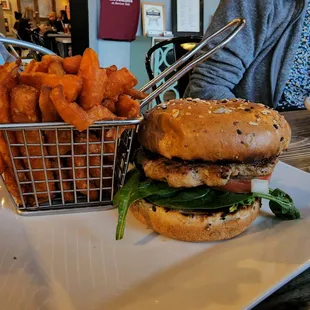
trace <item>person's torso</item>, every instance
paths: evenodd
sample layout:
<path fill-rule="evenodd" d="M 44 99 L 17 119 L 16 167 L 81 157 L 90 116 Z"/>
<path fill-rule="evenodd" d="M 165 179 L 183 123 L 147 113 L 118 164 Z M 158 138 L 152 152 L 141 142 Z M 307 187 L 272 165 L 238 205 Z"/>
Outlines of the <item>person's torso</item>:
<path fill-rule="evenodd" d="M 280 80 L 284 78 L 286 82 L 296 54 L 296 42 L 299 43 L 301 25 L 303 25 L 303 19 L 295 17 L 299 14 L 300 6 L 303 0 L 296 0 L 287 2 L 283 1 L 287 17 L 278 19 L 278 15 L 275 11 L 274 18 L 270 23 L 270 33 L 257 56 L 246 71 L 242 79 L 234 90 L 235 97 L 244 97 L 255 102 L 261 102 L 274 108 L 278 103 L 277 94 L 275 94 L 279 89 L 283 91 L 284 85 L 279 85 L 279 83 L 285 84 Z"/>
<path fill-rule="evenodd" d="M 301 34 L 301 38 L 296 53 L 294 61 L 293 66 L 290 72 L 289 78 L 285 86 L 282 97 L 278 105 L 278 109 L 305 109 L 304 103 L 307 97 L 310 97 L 310 3 L 309 1 L 307 10 L 305 16 L 303 27 Z"/>

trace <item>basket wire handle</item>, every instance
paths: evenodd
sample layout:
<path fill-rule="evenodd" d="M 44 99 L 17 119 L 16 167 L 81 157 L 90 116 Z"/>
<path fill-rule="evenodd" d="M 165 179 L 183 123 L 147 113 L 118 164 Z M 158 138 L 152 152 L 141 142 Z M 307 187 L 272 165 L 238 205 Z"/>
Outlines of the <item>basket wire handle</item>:
<path fill-rule="evenodd" d="M 54 55 L 56 54 L 52 51 L 48 49 L 35 44 L 24 41 L 11 38 L 5 37 L 0 36 L 0 42 L 4 44 L 9 44 L 15 46 L 22 47 L 28 49 L 34 50 L 35 51 L 40 52 L 43 54 L 50 55 Z"/>
<path fill-rule="evenodd" d="M 198 64 L 203 62 L 214 54 L 223 47 L 234 38 L 237 34 L 245 25 L 246 21 L 242 18 L 237 18 L 228 23 L 228 24 L 208 37 L 203 38 L 202 40 L 195 48 L 188 52 L 172 65 L 164 70 L 164 71 L 146 84 L 139 90 L 143 92 L 148 90 L 152 87 L 158 82 L 167 76 L 187 61 L 200 50 L 205 47 L 207 43 L 230 28 L 236 26 L 226 38 L 225 38 L 217 45 L 210 50 L 195 58 L 184 67 L 173 75 L 169 80 L 164 83 L 146 97 L 140 104 L 141 109 L 151 102 L 155 98 L 163 92 L 176 81 L 188 72 Z"/>

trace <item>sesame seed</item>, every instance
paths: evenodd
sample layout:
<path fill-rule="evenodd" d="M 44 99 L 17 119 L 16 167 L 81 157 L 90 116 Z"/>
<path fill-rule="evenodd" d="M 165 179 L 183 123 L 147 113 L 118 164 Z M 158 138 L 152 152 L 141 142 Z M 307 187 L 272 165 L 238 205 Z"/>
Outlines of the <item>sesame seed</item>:
<path fill-rule="evenodd" d="M 267 115 L 271 113 L 271 112 L 267 110 L 264 110 L 260 112 L 264 115 Z"/>
<path fill-rule="evenodd" d="M 213 113 L 209 110 L 208 113 L 209 114 Z"/>
<path fill-rule="evenodd" d="M 192 114 L 188 112 L 184 113 L 189 116 Z"/>
<path fill-rule="evenodd" d="M 193 107 L 189 106 L 188 105 L 188 109 L 191 109 Z"/>
<path fill-rule="evenodd" d="M 237 132 L 240 136 L 242 133 L 243 132 L 239 129 L 237 129 Z"/>
<path fill-rule="evenodd" d="M 213 112 L 216 114 L 225 114 L 223 113 L 228 114 L 232 112 L 233 111 L 224 107 L 221 107 Z"/>
<path fill-rule="evenodd" d="M 224 130 L 223 129 L 220 130 L 223 134 Z"/>
<path fill-rule="evenodd" d="M 276 129 L 278 129 L 278 125 L 274 124 L 273 123 L 273 127 Z"/>
<path fill-rule="evenodd" d="M 258 126 L 258 123 L 256 122 L 249 122 L 249 125 L 254 126 Z"/>
<path fill-rule="evenodd" d="M 204 118 L 204 116 L 203 115 L 199 115 L 199 118 Z"/>
<path fill-rule="evenodd" d="M 177 118 L 180 112 L 178 111 L 180 110 L 174 109 L 172 111 L 172 116 L 175 118 Z"/>

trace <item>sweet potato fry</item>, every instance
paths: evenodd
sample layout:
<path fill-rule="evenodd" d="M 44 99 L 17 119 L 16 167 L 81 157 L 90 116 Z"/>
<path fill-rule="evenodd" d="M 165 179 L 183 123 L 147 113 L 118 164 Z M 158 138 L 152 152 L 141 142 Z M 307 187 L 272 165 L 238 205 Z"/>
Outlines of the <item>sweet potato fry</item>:
<path fill-rule="evenodd" d="M 11 95 L 11 107 L 12 119 L 14 123 L 32 123 L 39 122 L 40 120 L 39 112 L 38 107 L 39 91 L 33 87 L 25 85 L 18 85 L 12 90 Z"/>
<path fill-rule="evenodd" d="M 47 73 L 48 71 L 48 69 L 51 63 L 56 61 L 60 63 L 62 63 L 62 58 L 56 55 L 44 55 L 41 62 L 37 62 L 37 64 L 35 67 L 32 71 L 33 72 L 38 72 Z"/>
<path fill-rule="evenodd" d="M 86 169 L 87 164 L 86 153 L 83 152 L 83 148 L 81 148 L 81 145 L 76 145 L 74 150 L 75 154 L 76 155 L 80 155 L 80 156 L 75 156 L 74 159 L 74 170 L 76 181 L 76 187 L 83 195 L 87 196 L 88 194 L 87 187 L 88 189 L 87 176 L 87 167 Z M 99 195 L 98 191 L 97 191 L 91 190 L 93 191 L 89 191 L 89 198 L 91 201 L 98 200 Z M 89 183 L 89 187 L 90 189 L 94 189 L 95 187 L 94 183 L 91 180 Z M 69 173 L 70 179 L 74 177 L 73 173 L 73 169 L 71 169 L 70 171 L 69 169 Z M 72 158 L 70 158 L 68 162 L 69 167 L 73 167 L 72 162 Z M 76 142 L 80 142 L 78 137 Z"/>
<path fill-rule="evenodd" d="M 59 61 L 54 61 L 52 62 L 51 62 L 48 68 L 48 74 L 54 74 L 58 76 L 62 76 L 66 74 L 66 73 L 63 68 L 61 63 L 57 62 Z"/>
<path fill-rule="evenodd" d="M 0 152 L 0 175 L 4 174 L 3 173 L 7 168 L 7 166 L 2 155 L 1 154 Z"/>
<path fill-rule="evenodd" d="M 22 202 L 18 186 L 15 179 L 14 174 L 10 171 L 12 170 L 6 169 L 3 175 L 4 177 L 4 182 L 9 193 L 15 198 L 18 205 L 21 205 L 22 203 Z"/>
<path fill-rule="evenodd" d="M 98 56 L 92 49 L 89 48 L 85 50 L 82 58 L 78 75 L 82 77 L 83 81 L 83 84 L 79 100 L 80 105 L 85 109 L 83 110 L 88 110 L 97 105 L 100 105 L 103 99 L 104 90 L 104 86 L 107 80 L 107 74 L 105 69 L 100 68 Z"/>
<path fill-rule="evenodd" d="M 10 154 L 9 148 L 3 135 L 3 133 L 0 133 L 0 153 L 5 163 L 9 170 L 13 173 L 14 170 L 12 160 Z M 14 161 L 16 169 L 19 170 L 24 170 L 24 166 L 22 161 L 19 159 L 15 159 Z M 7 135 L 9 135 L 10 143 L 15 144 L 17 143 L 15 133 L 11 132 Z M 19 157 L 20 153 L 19 148 L 15 147 L 11 147 L 12 155 L 15 157 Z M 27 177 L 25 173 L 23 172 L 18 172 L 18 177 L 20 181 L 27 181 Z"/>
<path fill-rule="evenodd" d="M 100 142 L 100 139 L 95 136 L 96 135 L 91 134 L 88 139 L 89 143 L 89 154 L 90 154 L 94 155 L 89 157 L 89 165 L 92 166 L 98 166 L 94 168 L 90 168 L 90 174 L 93 178 L 97 178 L 99 179 L 94 181 L 97 187 L 100 187 L 100 179 L 103 177 L 107 177 L 112 178 L 113 169 L 109 168 L 103 168 L 102 171 L 102 177 L 101 174 L 101 168 L 100 170 L 101 162 L 101 144 L 92 144 L 92 142 Z M 87 142 L 87 137 L 85 133 L 80 133 L 76 140 L 79 142 Z M 111 180 L 105 179 L 102 180 L 102 185 L 106 187 L 111 186 Z M 87 151 L 86 147 L 88 146 L 86 144 L 84 145 L 80 145 L 80 149 L 85 155 Z M 103 164 L 107 163 L 107 159 L 105 156 L 103 159 Z"/>
<path fill-rule="evenodd" d="M 104 85 L 104 98 L 112 98 L 119 94 L 125 93 L 124 92 L 128 89 L 130 89 L 137 85 L 138 81 L 137 80 L 134 76 L 128 69 L 124 68 L 123 68 L 119 70 L 111 73 L 107 81 Z"/>
<path fill-rule="evenodd" d="M 65 122 L 74 126 L 80 131 L 86 130 L 92 123 L 86 111 L 82 108 L 75 102 L 67 102 L 67 101 L 64 95 L 63 86 L 59 85 L 52 90 L 50 97 L 57 111 L 61 117 Z"/>
<path fill-rule="evenodd" d="M 102 120 L 110 120 L 123 119 L 121 118 L 120 118 L 109 110 L 109 109 L 102 105 L 98 105 L 100 106 L 95 106 L 91 108 L 91 109 L 87 111 L 88 116 L 92 123 Z"/>
<path fill-rule="evenodd" d="M 111 67 L 106 68 L 108 78 L 113 72 L 117 71 L 117 66 L 113 65 L 109 66 Z"/>
<path fill-rule="evenodd" d="M 35 67 L 37 62 L 35 60 L 31 60 L 30 62 L 26 67 L 24 71 L 25 73 L 29 73 L 33 71 Z"/>
<path fill-rule="evenodd" d="M 69 179 L 69 174 L 67 170 L 63 170 L 61 171 L 62 177 L 62 186 L 64 191 L 68 191 L 73 189 L 73 182 L 69 181 L 65 181 Z M 72 192 L 65 192 L 63 193 L 65 202 L 72 202 L 74 199 L 74 193 Z"/>
<path fill-rule="evenodd" d="M 5 63 L 0 69 L 0 85 L 4 86 L 5 87 L 10 91 L 18 84 L 19 75 L 18 71 L 20 67 L 21 63 L 21 59 L 19 59 L 14 62 L 10 63 Z"/>
<path fill-rule="evenodd" d="M 100 167 L 98 168 L 90 168 L 90 173 L 93 178 L 98 178 L 98 180 L 94 180 L 95 184 L 99 189 L 100 187 L 100 179 L 102 178 L 102 186 L 105 187 L 111 187 L 112 185 L 112 181 L 113 169 L 109 167 L 106 167 L 102 168 L 102 177 L 101 175 L 101 170 L 100 168 L 101 164 L 101 160 L 100 156 L 91 156 L 89 160 L 89 165 L 95 167 Z M 110 163 L 109 162 L 106 158 L 104 164 Z M 110 178 L 108 179 L 103 179 L 104 178 Z M 110 162 L 112 163 L 111 160 L 110 158 Z"/>
<path fill-rule="evenodd" d="M 140 106 L 139 102 L 133 99 L 126 95 L 120 95 L 119 98 L 119 100 L 116 104 L 117 115 L 122 116 L 120 117 L 134 118 L 138 117 L 140 114 Z"/>
<path fill-rule="evenodd" d="M 45 168 L 50 169 L 52 166 L 50 160 L 45 158 L 43 163 L 41 148 L 38 146 L 32 146 L 28 144 L 35 144 L 39 143 L 40 139 L 38 131 L 29 131 L 25 133 L 26 137 L 26 143 L 28 151 L 29 156 L 36 156 L 42 158 L 30 158 L 30 167 L 26 158 L 23 162 L 28 170 L 29 168 L 32 173 L 34 181 L 45 181 L 44 164 L 45 163 Z M 46 181 L 41 183 L 36 183 L 35 186 L 37 192 L 47 192 Z M 39 202 L 43 202 L 48 200 L 48 193 L 39 193 L 38 198 Z M 22 134 L 19 131 L 17 134 L 17 141 L 20 143 L 24 143 Z M 48 171 L 46 172 L 48 180 L 54 180 L 54 177 L 52 171 Z M 55 190 L 55 182 L 49 182 L 48 187 L 51 192 Z M 21 152 L 24 157 L 28 155 L 25 147 L 20 147 Z M 48 155 L 45 147 L 44 150 L 44 156 Z M 31 179 L 31 173 L 28 171 L 28 178 Z M 40 171 L 32 171 L 37 168 Z M 51 198 L 55 195 L 51 194 Z"/>
<path fill-rule="evenodd" d="M 73 184 L 71 183 L 73 182 L 67 181 L 69 179 L 69 175 L 67 170 L 62 170 L 61 168 L 62 183 L 61 183 L 62 185 L 59 184 L 59 188 L 61 191 L 61 188 L 65 191 L 74 189 L 73 188 Z M 63 192 L 63 197 L 65 202 L 71 202 L 74 200 L 74 196 L 73 192 Z M 52 167 L 54 168 L 58 168 L 58 162 L 56 161 L 52 161 Z M 55 174 L 57 179 L 60 180 L 59 173 L 58 169 L 57 171 L 56 169 Z M 62 169 L 62 165 L 61 163 L 61 167 Z"/>
<path fill-rule="evenodd" d="M 9 95 L 6 87 L 0 86 L 0 123 L 11 123 L 10 111 L 9 110 L 10 108 Z M 13 166 L 10 154 L 10 151 L 4 136 L 3 132 L 0 132 L 0 153 L 7 167 L 13 172 Z M 8 131 L 8 137 L 11 144 L 16 144 L 16 136 L 14 131 Z M 15 157 L 21 156 L 18 147 L 11 147 L 12 155 Z M 15 161 L 15 165 L 18 170 L 23 170 L 24 167 L 21 161 L 18 159 Z M 22 172 L 19 173 L 19 180 L 24 181 L 27 179 L 25 174 Z"/>
<path fill-rule="evenodd" d="M 62 120 L 56 110 L 50 97 L 51 88 L 46 86 L 42 86 L 39 102 L 40 107 L 42 115 L 43 122 L 56 122 Z M 56 130 L 45 130 L 44 134 L 45 134 L 48 143 L 53 145 L 48 147 L 48 154 L 50 155 L 57 156 L 56 135 Z M 70 131 L 66 130 L 58 130 L 58 143 L 71 143 L 71 135 Z M 71 147 L 70 145 L 59 145 L 58 148 L 59 155 L 65 155 L 70 151 Z M 73 201 L 73 193 L 64 193 L 64 197 L 65 201 Z M 63 189 L 67 190 L 72 188 L 68 182 L 64 181 L 62 183 Z M 57 158 L 51 161 L 53 168 L 58 168 L 58 163 Z M 66 171 L 62 171 L 62 179 L 66 179 L 67 175 Z M 59 179 L 59 171 L 55 171 L 56 178 Z"/>
<path fill-rule="evenodd" d="M 45 135 L 49 144 L 55 144 L 55 146 L 48 146 L 48 151 L 49 155 L 57 156 L 57 152 L 56 139 L 56 134 L 54 130 L 45 130 Z M 66 130 L 58 130 L 58 142 L 60 143 L 64 143 L 68 144 L 71 143 L 71 135 L 70 131 Z M 71 145 L 64 145 L 58 144 L 58 149 L 59 155 L 64 155 L 68 153 L 71 149 Z"/>
<path fill-rule="evenodd" d="M 10 101 L 9 94 L 7 88 L 1 85 L 0 86 L 0 123 L 10 123 L 10 116 L 9 107 Z"/>
<path fill-rule="evenodd" d="M 82 56 L 80 55 L 75 55 L 77 56 L 68 57 L 64 58 L 63 61 L 63 67 L 65 71 L 69 74 L 77 74 L 79 70 L 81 61 L 82 60 Z"/>
<path fill-rule="evenodd" d="M 49 63 L 53 61 L 57 61 L 61 63 L 63 62 L 63 58 L 57 55 L 43 55 L 42 58 L 42 62 L 49 62 Z"/>
<path fill-rule="evenodd" d="M 45 177 L 44 166 L 48 169 L 51 168 L 51 161 L 45 157 L 44 162 L 42 157 L 48 155 L 46 148 L 43 146 L 43 155 L 40 146 L 34 146 L 30 144 L 41 144 L 41 138 L 39 130 L 27 130 L 25 133 L 25 141 L 21 131 L 16 131 L 16 139 L 19 144 L 25 144 L 20 149 L 21 154 L 25 157 L 30 156 L 29 161 L 24 158 L 24 164 L 29 171 L 27 175 L 30 180 L 33 175 L 34 181 L 44 181 Z M 40 121 L 39 115 L 37 107 L 39 92 L 34 88 L 24 85 L 19 85 L 13 89 L 11 99 L 11 113 L 13 122 L 21 122 L 23 123 L 36 122 Z M 37 192 L 47 192 L 47 188 L 46 181 L 41 183 L 36 183 L 35 188 Z M 48 193 L 42 193 L 37 195 L 40 203 L 48 200 Z M 48 182 L 48 187 L 50 191 L 55 191 L 55 186 L 54 182 Z M 54 180 L 53 173 L 50 171 L 46 171 L 48 180 Z M 36 159 L 32 157 L 36 155 Z M 38 171 L 34 171 L 34 169 L 38 169 Z"/>
<path fill-rule="evenodd" d="M 130 96 L 134 99 L 145 99 L 148 95 L 149 94 L 140 91 L 133 88 L 126 90 L 125 93 L 126 94 Z"/>
<path fill-rule="evenodd" d="M 105 107 L 109 109 L 112 113 L 116 114 L 116 109 L 115 102 L 117 102 L 111 99 L 105 99 L 102 104 Z"/>
<path fill-rule="evenodd" d="M 52 90 L 52 88 L 48 86 L 44 85 L 43 85 L 41 89 L 39 100 L 39 105 L 42 117 L 42 122 L 56 122 L 61 121 L 61 118 L 58 113 L 51 99 L 50 98 L 50 94 Z"/>
<path fill-rule="evenodd" d="M 75 101 L 79 94 L 81 90 L 82 86 L 82 78 L 78 76 L 74 75 L 68 75 L 60 76 L 54 75 L 38 72 L 34 73 L 21 73 L 20 76 L 21 83 L 27 85 L 34 87 L 39 90 L 40 90 L 43 85 L 45 85 L 53 88 L 59 85 L 63 86 L 65 96 L 67 100 L 71 102 Z"/>

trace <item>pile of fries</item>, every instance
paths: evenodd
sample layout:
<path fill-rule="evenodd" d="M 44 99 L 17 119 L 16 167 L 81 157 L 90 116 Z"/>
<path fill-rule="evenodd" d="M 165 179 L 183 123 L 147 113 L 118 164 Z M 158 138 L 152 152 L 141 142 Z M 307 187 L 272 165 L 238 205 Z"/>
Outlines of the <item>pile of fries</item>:
<path fill-rule="evenodd" d="M 71 156 L 72 150 L 72 135 L 70 130 L 43 130 L 9 131 L 7 137 L 11 145 L 19 145 L 9 148 L 3 131 L 0 131 L 0 173 L 4 178 L 7 189 L 20 205 L 21 197 L 16 180 L 14 176 L 13 163 L 10 152 L 11 149 L 19 181 L 21 185 L 22 193 L 38 193 L 35 200 L 33 195 L 25 196 L 27 205 L 35 206 L 39 203 L 50 201 L 60 189 L 65 202 L 74 202 L 74 187 L 80 193 L 87 196 L 90 201 L 98 200 L 98 190 L 91 190 L 99 187 L 101 173 L 98 167 L 102 164 L 100 144 L 101 137 L 90 131 L 87 136 L 86 130 L 97 121 L 132 119 L 140 116 L 140 105 L 137 99 L 143 99 L 148 95 L 133 88 L 137 85 L 137 80 L 130 71 L 125 68 L 118 70 L 116 66 L 105 68 L 100 67 L 98 56 L 92 49 L 88 48 L 83 55 L 64 58 L 54 55 L 45 55 L 40 62 L 34 60 L 29 63 L 24 72 L 19 72 L 21 64 L 20 60 L 0 66 L 0 123 L 4 124 L 13 123 L 65 122 L 74 126 L 76 131 L 73 137 L 74 141 L 74 154 L 79 154 L 79 157 Z M 126 128 L 117 131 L 113 128 L 104 131 L 104 141 L 112 141 L 119 137 Z M 115 144 L 104 144 L 104 153 L 113 153 Z M 84 180 L 89 173 L 95 180 L 88 183 Z M 103 164 L 111 163 L 111 159 L 107 155 Z M 75 185 L 66 180 L 72 179 L 75 173 Z M 110 168 L 102 173 L 108 175 L 112 173 Z M 98 168 L 88 168 L 87 163 Z M 86 154 L 94 154 L 88 160 Z M 72 168 L 64 171 L 62 166 Z M 62 155 L 69 155 L 63 158 L 59 160 Z"/>

